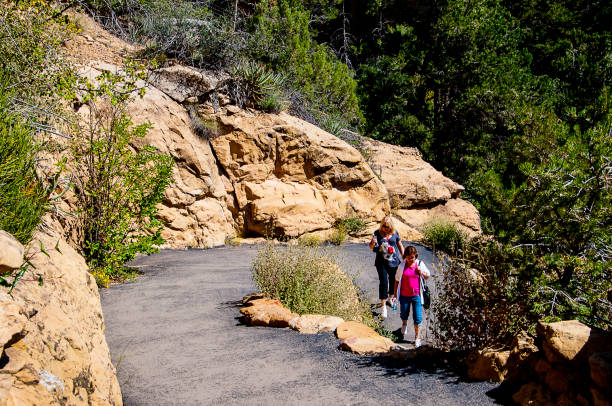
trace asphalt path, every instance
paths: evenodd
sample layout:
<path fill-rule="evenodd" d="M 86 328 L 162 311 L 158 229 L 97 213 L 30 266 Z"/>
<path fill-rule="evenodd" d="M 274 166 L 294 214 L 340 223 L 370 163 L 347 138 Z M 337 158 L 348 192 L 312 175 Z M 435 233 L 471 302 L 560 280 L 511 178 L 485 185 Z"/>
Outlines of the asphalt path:
<path fill-rule="evenodd" d="M 400 404 L 405 405 L 485 405 L 495 403 L 487 393 L 495 387 L 488 383 L 468 383 L 445 369 L 419 368 L 402 361 L 376 356 L 361 356 L 338 350 L 338 340 L 331 334 L 303 335 L 289 329 L 249 327 L 239 323 L 237 302 L 245 295 L 256 291 L 250 273 L 250 264 L 257 251 L 257 245 L 208 249 L 166 250 L 152 256 L 139 258 L 132 263 L 143 273 L 135 281 L 100 290 L 106 325 L 106 335 L 121 387 L 125 405 L 264 405 L 324 404 L 359 405 Z M 358 274 L 358 280 L 374 304 L 377 300 L 378 278 L 373 264 L 374 256 L 365 244 L 346 244 L 342 249 L 346 272 Z M 391 313 L 385 324 L 391 331 L 400 328 L 399 312 Z M 419 247 L 419 256 L 435 273 L 431 252 Z"/>

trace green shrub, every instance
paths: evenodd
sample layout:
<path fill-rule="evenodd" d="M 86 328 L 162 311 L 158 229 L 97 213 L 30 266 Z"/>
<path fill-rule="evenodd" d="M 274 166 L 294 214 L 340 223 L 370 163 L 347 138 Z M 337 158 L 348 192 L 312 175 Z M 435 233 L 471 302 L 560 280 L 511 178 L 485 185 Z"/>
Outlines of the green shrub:
<path fill-rule="evenodd" d="M 152 147 L 145 145 L 134 151 L 130 145 L 131 139 L 144 137 L 151 124 L 134 126 L 125 112 L 126 104 L 135 89 L 135 82 L 141 71 L 133 71 L 128 67 L 125 76 L 103 73 L 93 82 L 86 86 L 90 90 L 80 97 L 88 103 L 90 111 L 89 121 L 82 123 L 72 141 L 71 147 L 73 164 L 75 168 L 74 179 L 80 224 L 79 228 L 82 247 L 89 265 L 101 284 L 107 284 L 109 280 L 126 277 L 124 265 L 138 253 L 153 253 L 163 241 L 160 233 L 162 225 L 155 217 L 158 203 L 162 200 L 164 191 L 170 181 L 173 162 L 171 157 L 161 154 Z"/>
<path fill-rule="evenodd" d="M 23 244 L 29 242 L 33 232 L 41 220 L 42 215 L 49 209 L 48 192 L 36 171 L 36 156 L 40 149 L 40 145 L 33 140 L 33 129 L 23 122 L 23 118 L 16 115 L 10 111 L 8 97 L 3 86 L 0 90 L 0 228 L 10 233 Z"/>
<path fill-rule="evenodd" d="M 355 235 L 361 231 L 365 228 L 365 221 L 358 217 L 349 217 L 339 220 L 338 224 L 345 228 L 350 235 Z"/>
<path fill-rule="evenodd" d="M 340 117 L 343 123 L 357 125 L 361 123 L 362 117 L 358 104 L 356 93 L 356 83 L 349 68 L 338 59 L 328 46 L 317 43 L 314 39 L 315 34 L 310 28 L 310 14 L 303 4 L 286 0 L 276 1 L 264 0 L 258 3 L 257 8 L 249 23 L 249 44 L 248 51 L 251 58 L 262 62 L 275 71 L 284 71 L 293 83 L 293 87 L 300 93 L 302 97 L 292 98 L 292 112 L 302 118 L 322 126 L 329 116 Z"/>
<path fill-rule="evenodd" d="M 452 254 L 463 248 L 468 238 L 467 234 L 459 228 L 457 224 L 443 219 L 435 219 L 427 222 L 423 227 L 424 243 L 431 246 L 436 250 L 439 250 L 447 253 Z"/>
<path fill-rule="evenodd" d="M 0 59 L 3 73 L 10 81 L 7 85 L 7 89 L 13 92 L 16 97 L 25 99 L 29 101 L 47 96 L 53 96 L 58 82 L 64 79 L 68 74 L 68 68 L 66 60 L 61 53 L 61 44 L 70 34 L 77 31 L 76 26 L 69 21 L 65 16 L 58 13 L 56 7 L 48 2 L 37 0 L 14 2 L 5 0 L 0 8 L 0 25 L 2 29 L 2 39 L 0 43 Z"/>
<path fill-rule="evenodd" d="M 227 86 L 230 96 L 236 104 L 242 107 L 246 106 L 270 109 L 275 109 L 279 111 L 284 103 L 282 99 L 282 87 L 285 80 L 281 75 L 274 73 L 261 64 L 252 61 L 248 61 L 240 64 L 231 70 L 232 79 Z"/>
<path fill-rule="evenodd" d="M 235 60 L 240 59 L 246 42 L 242 33 L 232 31 L 232 22 L 223 15 L 215 15 L 204 3 L 180 1 L 154 0 L 135 11 L 128 11 L 132 16 L 128 16 L 134 23 L 133 39 L 146 43 L 149 53 L 154 55 L 163 54 L 183 60 L 193 66 L 217 69 L 230 67 Z"/>
<path fill-rule="evenodd" d="M 606 294 L 612 289 L 612 279 L 610 261 L 594 261 L 581 257 L 554 254 L 542 255 L 533 247 L 502 244 L 488 236 L 470 240 L 456 256 L 444 258 L 435 277 L 438 296 L 433 302 L 433 310 L 437 321 L 435 333 L 439 346 L 456 349 L 470 349 L 509 344 L 513 336 L 522 330 L 534 333 L 537 321 L 555 321 L 577 319 L 589 325 L 609 329 L 611 325 L 612 308 Z M 573 269 L 573 276 L 568 286 L 564 285 L 562 279 L 565 269 Z"/>
<path fill-rule="evenodd" d="M 345 240 L 348 235 L 348 233 L 346 229 L 342 226 L 339 226 L 335 227 L 332 233 L 328 239 L 328 242 L 334 245 L 341 245 Z"/>
<path fill-rule="evenodd" d="M 258 252 L 256 257 L 252 264 L 252 276 L 258 288 L 266 295 L 274 299 L 278 299 L 286 306 L 293 311 L 300 314 L 324 314 L 342 317 L 346 320 L 355 320 L 374 326 L 374 322 L 369 306 L 361 297 L 351 278 L 344 273 L 341 266 L 341 262 L 336 252 L 321 247 L 295 246 L 282 246 L 266 243 Z"/>

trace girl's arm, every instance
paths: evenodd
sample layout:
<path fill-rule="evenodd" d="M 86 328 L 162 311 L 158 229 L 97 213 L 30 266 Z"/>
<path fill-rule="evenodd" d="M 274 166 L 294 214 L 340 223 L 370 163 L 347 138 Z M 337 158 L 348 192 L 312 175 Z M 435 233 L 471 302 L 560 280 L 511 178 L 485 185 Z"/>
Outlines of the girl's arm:
<path fill-rule="evenodd" d="M 393 298 L 396 298 L 398 286 L 399 285 L 399 281 L 396 279 L 394 283 Z"/>
<path fill-rule="evenodd" d="M 419 261 L 418 268 L 420 272 L 420 273 L 424 279 L 428 279 L 430 276 L 431 275 L 429 270 L 425 263 L 423 261 Z"/>

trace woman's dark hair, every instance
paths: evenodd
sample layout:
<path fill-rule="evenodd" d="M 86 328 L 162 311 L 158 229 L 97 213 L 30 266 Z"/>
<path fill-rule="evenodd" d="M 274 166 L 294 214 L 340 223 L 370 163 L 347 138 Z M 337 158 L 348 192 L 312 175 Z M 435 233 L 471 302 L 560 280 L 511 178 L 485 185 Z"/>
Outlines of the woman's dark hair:
<path fill-rule="evenodd" d="M 411 246 L 407 246 L 404 250 L 404 258 L 405 258 L 409 255 L 414 255 L 415 258 L 418 258 L 418 252 L 416 248 L 414 246 L 410 245 Z"/>

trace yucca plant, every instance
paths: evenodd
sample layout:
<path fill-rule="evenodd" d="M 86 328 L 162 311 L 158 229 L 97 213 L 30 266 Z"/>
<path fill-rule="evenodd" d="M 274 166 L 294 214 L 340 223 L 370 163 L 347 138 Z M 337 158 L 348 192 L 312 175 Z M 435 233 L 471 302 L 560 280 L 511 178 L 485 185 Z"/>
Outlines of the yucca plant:
<path fill-rule="evenodd" d="M 232 98 L 236 104 L 242 107 L 258 107 L 260 108 L 272 105 L 276 108 L 279 103 L 283 105 L 282 90 L 285 80 L 282 75 L 271 71 L 263 65 L 253 61 L 247 61 L 239 64 L 230 71 L 233 78 L 228 85 L 228 89 Z M 271 104 L 271 100 L 276 101 Z"/>

